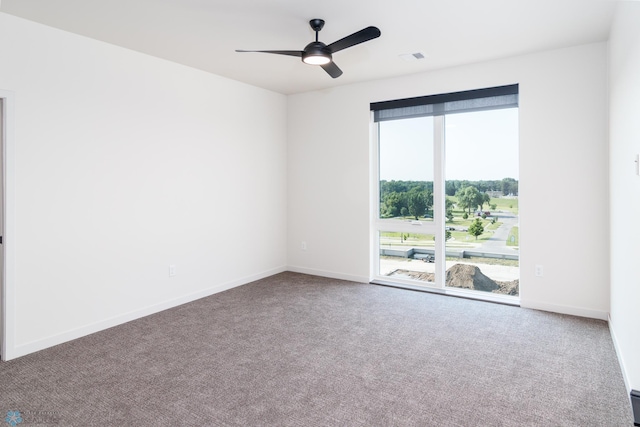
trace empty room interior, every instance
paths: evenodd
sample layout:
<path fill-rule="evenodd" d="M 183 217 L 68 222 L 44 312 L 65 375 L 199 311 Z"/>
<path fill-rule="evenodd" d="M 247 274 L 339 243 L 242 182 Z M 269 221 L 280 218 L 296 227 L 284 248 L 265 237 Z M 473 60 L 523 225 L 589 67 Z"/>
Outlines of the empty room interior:
<path fill-rule="evenodd" d="M 86 1 L 0 0 L 1 282 L 0 419 L 10 425 L 393 425 L 616 426 L 640 424 L 640 119 L 640 1 L 560 0 L 554 1 L 366 2 L 147 0 Z M 499 117 L 512 136 L 509 148 L 502 147 L 500 132 L 485 126 L 490 117 Z M 454 271 L 474 271 L 477 287 L 455 284 Z M 463 189 L 481 187 L 477 201 L 465 202 Z"/>

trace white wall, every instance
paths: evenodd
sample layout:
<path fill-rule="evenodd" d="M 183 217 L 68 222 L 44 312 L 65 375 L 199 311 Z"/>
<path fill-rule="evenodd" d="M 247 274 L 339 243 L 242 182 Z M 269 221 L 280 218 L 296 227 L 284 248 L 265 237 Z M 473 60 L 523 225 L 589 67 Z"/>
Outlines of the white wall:
<path fill-rule="evenodd" d="M 369 102 L 488 87 L 516 83 L 520 83 L 520 116 L 521 300 L 522 306 L 606 319 L 609 310 L 608 213 L 607 94 L 606 90 L 607 56 L 606 43 L 597 43 L 403 77 L 340 87 L 333 89 L 290 96 L 288 107 L 288 264 L 292 270 L 365 281 L 369 279 Z M 544 265 L 544 277 L 534 277 L 535 264 Z M 563 219 L 562 210 L 573 213 L 570 221 Z M 300 241 L 307 241 L 307 251 L 300 250 Z"/>
<path fill-rule="evenodd" d="M 638 329 L 640 322 L 640 275 L 638 268 L 640 249 L 640 177 L 636 173 L 635 155 L 640 154 L 640 28 L 640 2 L 621 2 L 614 21 L 609 43 L 610 57 L 610 205 L 611 227 L 610 231 L 611 247 L 611 319 L 610 324 L 617 346 L 618 354 L 623 366 L 628 388 L 640 390 L 640 333 Z"/>
<path fill-rule="evenodd" d="M 0 91 L 12 91 L 15 108 L 15 230 L 15 276 L 10 318 L 16 331 L 7 355 L 14 357 L 285 269 L 363 281 L 369 280 L 369 102 L 509 84 L 520 83 L 521 227 L 522 306 L 602 318 L 609 312 L 608 160 L 607 143 L 606 44 L 599 43 L 285 97 L 179 65 L 53 29 L 0 13 Z M 555 207 L 573 208 L 578 214 L 570 227 L 563 224 Z M 534 264 L 544 264 L 545 277 L 533 277 Z M 178 276 L 168 278 L 168 264 L 176 264 Z M 307 251 L 300 250 L 300 241 L 307 241 Z"/>
<path fill-rule="evenodd" d="M 13 342 L 8 342 L 7 357 L 14 357 L 208 294 L 283 270 L 286 264 L 286 97 L 210 74 L 0 13 L 0 89 L 14 94 L 15 168 L 15 229 L 6 236 L 15 242 L 15 276 L 12 301 L 8 301 Z M 168 278 L 168 264 L 176 264 L 177 276 Z"/>

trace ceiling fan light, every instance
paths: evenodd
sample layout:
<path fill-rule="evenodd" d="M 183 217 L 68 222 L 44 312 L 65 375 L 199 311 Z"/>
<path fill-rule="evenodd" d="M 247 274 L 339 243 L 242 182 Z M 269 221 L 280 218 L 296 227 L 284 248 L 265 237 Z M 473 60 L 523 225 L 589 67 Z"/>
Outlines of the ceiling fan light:
<path fill-rule="evenodd" d="M 307 64 L 314 65 L 323 65 L 328 64 L 331 60 L 331 58 L 323 54 L 319 54 L 317 55 L 308 55 L 303 57 L 303 61 Z"/>

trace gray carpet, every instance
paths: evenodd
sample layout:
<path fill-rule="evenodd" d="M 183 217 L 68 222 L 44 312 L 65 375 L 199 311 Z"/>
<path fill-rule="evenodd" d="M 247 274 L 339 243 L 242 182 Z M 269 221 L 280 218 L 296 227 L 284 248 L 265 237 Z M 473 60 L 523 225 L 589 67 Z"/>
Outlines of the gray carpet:
<path fill-rule="evenodd" d="M 20 411 L 24 420 L 20 427 L 31 425 L 97 426 L 616 426 L 632 426 L 632 414 L 606 322 L 379 286 L 340 281 L 292 273 L 284 273 L 8 362 L 0 362 L 0 424 L 9 410 Z"/>

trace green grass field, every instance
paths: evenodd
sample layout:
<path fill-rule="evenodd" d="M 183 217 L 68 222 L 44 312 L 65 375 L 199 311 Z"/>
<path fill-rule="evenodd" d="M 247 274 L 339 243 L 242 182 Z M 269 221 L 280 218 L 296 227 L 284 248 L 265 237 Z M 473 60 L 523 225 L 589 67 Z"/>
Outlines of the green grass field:
<path fill-rule="evenodd" d="M 518 213 L 518 198 L 492 198 L 489 204 L 491 205 L 496 204 L 496 211 L 509 211 L 517 215 Z M 454 196 L 447 196 L 447 198 L 454 203 L 457 203 L 457 198 Z M 492 209 L 485 204 L 483 209 L 486 211 L 491 211 Z M 458 211 L 461 217 L 462 214 L 461 210 L 453 209 L 454 214 L 455 216 Z"/>
<path fill-rule="evenodd" d="M 418 246 L 434 246 L 433 235 L 429 234 L 390 232 L 381 232 L 381 243 L 405 246 L 417 245 Z M 481 219 L 485 232 L 476 239 L 465 231 L 451 231 L 451 238 L 447 243 L 448 246 L 464 246 L 476 242 L 480 243 L 491 238 L 494 230 L 498 229 L 502 223 L 500 222 L 492 223 L 492 217 L 490 216 L 485 219 Z M 466 219 L 463 218 L 465 211 L 454 208 L 452 210 L 453 220 L 446 220 L 446 227 L 454 227 L 459 230 L 468 228 L 478 216 L 474 216 L 474 212 Z M 518 215 L 518 198 L 498 198 L 493 200 L 489 203 L 497 205 L 495 211 L 508 211 Z M 513 227 L 510 232 L 507 242 L 507 246 L 519 246 L 519 238 L 518 227 Z M 412 217 L 395 217 L 399 219 L 410 221 L 415 219 Z M 432 222 L 434 218 L 420 218 L 420 221 Z M 457 199 L 453 196 L 447 196 L 447 198 L 455 203 Z M 492 211 L 485 204 L 485 211 Z"/>
<path fill-rule="evenodd" d="M 509 211 L 517 215 L 518 213 L 518 198 L 499 198 L 491 200 L 490 204 L 496 204 L 496 210 Z"/>
<path fill-rule="evenodd" d="M 391 232 L 380 232 L 380 241 L 381 245 L 406 246 L 434 246 L 434 236 L 430 234 Z"/>

